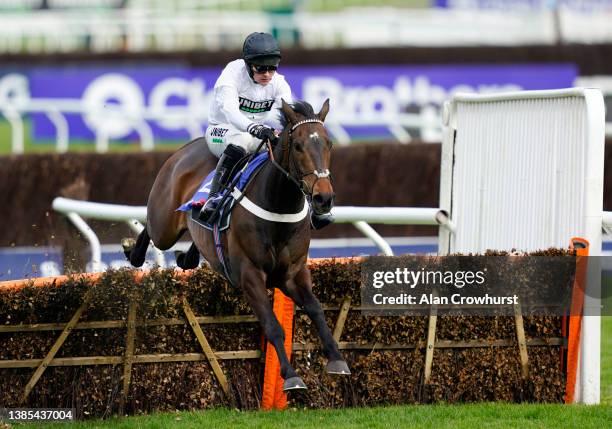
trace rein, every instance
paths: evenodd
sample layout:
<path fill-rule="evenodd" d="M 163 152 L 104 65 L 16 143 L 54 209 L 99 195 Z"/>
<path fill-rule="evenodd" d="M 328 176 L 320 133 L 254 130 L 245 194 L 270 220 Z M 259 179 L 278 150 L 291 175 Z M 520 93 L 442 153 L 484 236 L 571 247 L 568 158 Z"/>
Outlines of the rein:
<path fill-rule="evenodd" d="M 283 152 L 287 151 L 288 162 L 292 161 L 293 165 L 295 171 L 299 172 L 299 177 L 297 178 L 292 175 L 291 172 L 282 167 L 274 158 L 272 147 L 269 141 L 267 143 L 269 154 L 269 158 L 273 165 L 283 173 L 287 179 L 294 183 L 309 201 L 312 199 L 314 188 L 318 180 L 325 179 L 331 180 L 331 172 L 327 169 L 320 171 L 316 169 L 310 172 L 302 173 L 291 156 L 291 149 L 293 146 L 291 143 L 291 134 L 301 125 L 309 123 L 318 123 L 322 125 L 325 124 L 321 120 L 313 118 L 310 119 L 305 119 L 294 124 L 289 131 L 289 136 L 287 140 L 288 149 L 283 148 Z M 308 186 L 304 178 L 311 175 L 317 176 L 310 190 Z"/>

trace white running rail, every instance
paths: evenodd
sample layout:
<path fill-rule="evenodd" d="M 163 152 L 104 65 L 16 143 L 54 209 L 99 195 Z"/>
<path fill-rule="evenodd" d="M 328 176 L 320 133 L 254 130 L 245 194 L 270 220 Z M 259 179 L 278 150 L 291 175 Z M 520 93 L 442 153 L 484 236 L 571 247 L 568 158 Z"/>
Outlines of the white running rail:
<path fill-rule="evenodd" d="M 366 236 L 372 240 L 385 255 L 394 255 L 390 246 L 367 222 L 381 224 L 428 225 L 444 226 L 452 231 L 454 227 L 444 212 L 436 208 L 383 207 L 336 206 L 332 211 L 337 223 L 352 223 Z M 144 228 L 140 222 L 146 221 L 146 207 L 109 204 L 84 201 L 58 197 L 53 200 L 52 205 L 53 209 L 66 215 L 74 225 L 87 239 L 91 248 L 91 260 L 89 266 L 93 272 L 102 267 L 100 243 L 96 235 L 82 217 L 94 219 L 126 222 L 137 234 Z M 156 249 L 157 254 L 156 261 L 158 265 L 165 267 L 163 253 Z"/>

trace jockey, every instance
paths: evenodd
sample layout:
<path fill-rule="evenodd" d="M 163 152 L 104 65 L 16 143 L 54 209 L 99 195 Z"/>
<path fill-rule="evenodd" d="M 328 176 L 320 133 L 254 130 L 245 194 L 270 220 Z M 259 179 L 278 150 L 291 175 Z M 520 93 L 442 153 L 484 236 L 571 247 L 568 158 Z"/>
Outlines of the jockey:
<path fill-rule="evenodd" d="M 204 222 L 212 222 L 211 216 L 217 207 L 218 201 L 215 197 L 229 182 L 231 170 L 242 157 L 256 150 L 263 139 L 274 143 L 277 139 L 277 132 L 263 122 L 267 119 L 277 123 L 273 124 L 280 126 L 275 115 L 269 115 L 272 109 L 281 108 L 281 99 L 292 104 L 291 90 L 283 75 L 276 73 L 281 57 L 279 45 L 271 34 L 256 32 L 249 35 L 244 41 L 242 59 L 237 59 L 227 64 L 215 84 L 210 108 L 209 125 L 204 136 L 210 151 L 219 159 L 211 186 L 208 200 L 200 212 L 199 219 Z M 331 214 L 316 215 L 312 213 L 311 224 L 315 229 L 319 229 L 334 221 Z"/>

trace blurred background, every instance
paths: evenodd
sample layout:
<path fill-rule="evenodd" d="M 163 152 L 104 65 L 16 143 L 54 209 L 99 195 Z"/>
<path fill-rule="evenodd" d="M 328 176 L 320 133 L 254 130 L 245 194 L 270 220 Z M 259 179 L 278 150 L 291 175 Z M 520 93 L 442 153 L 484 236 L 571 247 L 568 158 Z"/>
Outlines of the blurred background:
<path fill-rule="evenodd" d="M 331 110 L 325 125 L 337 143 L 332 167 L 340 205 L 437 207 L 442 104 L 457 92 L 494 92 L 562 88 L 581 86 L 602 88 L 608 105 L 607 136 L 612 137 L 612 0 L 206 0 L 0 0 L 0 195 L 5 203 L 0 210 L 0 280 L 83 269 L 88 259 L 86 243 L 62 217 L 51 209 L 51 200 L 59 195 L 101 202 L 143 205 L 158 168 L 173 150 L 205 131 L 212 86 L 225 64 L 239 56 L 244 37 L 254 31 L 269 31 L 279 40 L 284 54 L 279 71 L 289 81 L 296 99 L 305 99 L 318 109 L 326 98 L 331 98 Z M 312 256 L 364 254 L 377 251 L 352 228 L 339 225 L 316 235 Z M 378 229 L 399 252 L 435 252 L 436 228 L 388 227 Z M 103 255 L 108 266 L 121 266 L 123 261 L 118 249 L 119 237 L 130 233 L 123 224 L 92 223 L 105 246 Z M 606 187 L 605 210 L 612 210 Z"/>

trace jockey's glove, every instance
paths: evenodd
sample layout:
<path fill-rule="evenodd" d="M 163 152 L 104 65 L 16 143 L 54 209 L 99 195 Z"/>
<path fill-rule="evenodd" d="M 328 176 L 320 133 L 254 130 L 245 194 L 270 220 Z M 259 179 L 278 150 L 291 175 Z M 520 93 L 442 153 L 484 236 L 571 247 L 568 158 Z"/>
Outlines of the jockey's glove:
<path fill-rule="evenodd" d="M 276 143 L 275 142 L 277 138 L 273 129 L 267 126 L 259 124 L 253 124 L 248 128 L 248 132 L 255 137 L 263 141 L 268 140 L 272 143 Z"/>

